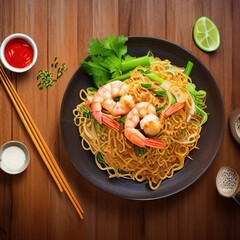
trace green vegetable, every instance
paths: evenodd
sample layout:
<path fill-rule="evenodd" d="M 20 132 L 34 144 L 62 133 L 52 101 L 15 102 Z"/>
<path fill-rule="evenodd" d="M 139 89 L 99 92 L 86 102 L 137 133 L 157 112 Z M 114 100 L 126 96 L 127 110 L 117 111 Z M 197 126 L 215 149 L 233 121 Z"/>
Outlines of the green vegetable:
<path fill-rule="evenodd" d="M 143 75 L 147 77 L 153 81 L 157 82 L 161 84 L 165 81 L 165 80 L 154 73 L 150 70 L 148 69 L 141 69 L 137 70 L 140 71 Z"/>
<path fill-rule="evenodd" d="M 94 95 L 97 91 L 97 89 L 93 87 L 88 87 L 86 90 L 88 95 Z"/>
<path fill-rule="evenodd" d="M 202 90 L 197 91 L 196 89 L 196 85 L 192 83 L 188 83 L 186 87 L 186 88 L 189 92 L 193 98 L 195 104 L 201 108 L 204 107 L 205 103 L 206 93 L 206 91 Z"/>
<path fill-rule="evenodd" d="M 195 106 L 196 104 L 196 109 L 195 113 L 201 116 L 201 117 L 202 118 L 201 125 L 205 123 L 206 122 L 208 118 L 207 114 L 204 110 L 200 109 L 204 106 L 205 102 L 206 92 L 202 90 L 197 91 L 196 88 L 195 84 L 191 83 L 188 83 L 186 87 L 192 96 L 194 100 Z M 148 69 L 139 69 L 140 72 L 145 76 L 146 76 L 153 81 L 157 82 L 161 84 L 166 81 Z M 177 101 L 176 100 L 176 99 L 172 94 L 167 91 L 166 92 L 167 96 L 169 101 L 168 102 L 168 106 L 170 103 L 170 105 Z M 156 93 L 157 91 L 157 94 L 161 94 L 161 89 L 160 89 L 155 92 Z M 190 67 L 188 67 L 188 69 L 187 73 L 190 73 Z M 193 64 L 189 63 L 188 65 L 190 66 Z M 157 109 L 157 111 L 161 110 L 163 109 Z M 163 92 L 162 92 L 163 95 L 165 93 Z"/>
<path fill-rule="evenodd" d="M 94 85 L 98 88 L 110 81 L 117 80 L 124 80 L 130 77 L 130 71 L 139 66 L 146 66 L 150 65 L 150 62 L 153 61 L 154 57 L 150 56 L 150 53 L 145 56 L 139 57 L 131 57 L 130 55 L 126 55 L 127 51 L 127 47 L 126 43 L 129 38 L 122 36 L 117 37 L 110 35 L 101 41 L 95 38 L 90 41 L 88 49 L 89 58 L 80 62 L 85 72 L 93 77 Z"/>
<path fill-rule="evenodd" d="M 160 88 L 154 92 L 156 96 L 165 96 L 166 94 L 166 90 L 162 88 Z"/>
<path fill-rule="evenodd" d="M 201 116 L 202 119 L 201 124 L 202 125 L 208 120 L 208 116 L 206 112 L 197 106 L 196 105 L 196 109 L 195 113 L 200 116 Z"/>
<path fill-rule="evenodd" d="M 97 161 L 102 164 L 105 164 L 105 161 L 103 155 L 99 152 L 97 152 L 96 157 L 97 157 Z"/>
<path fill-rule="evenodd" d="M 196 89 L 196 85 L 193 83 L 188 83 L 186 87 L 189 92 L 193 95 L 199 98 L 205 98 L 206 96 L 206 91 L 202 90 L 197 91 Z"/>
<path fill-rule="evenodd" d="M 81 64 L 84 70 L 88 75 L 92 75 L 93 77 L 94 84 L 98 89 L 101 86 L 105 84 L 106 79 L 112 78 L 111 77 L 111 75 L 109 71 L 101 66 L 100 64 L 93 62 L 87 61 L 83 61 Z"/>
<path fill-rule="evenodd" d="M 138 66 L 149 66 L 151 62 L 154 59 L 148 55 L 145 56 L 136 58 L 131 58 L 126 60 L 121 63 L 121 70 L 124 72 L 128 71 L 137 67 Z"/>
<path fill-rule="evenodd" d="M 188 76 L 189 76 L 191 72 L 194 65 L 191 61 L 188 61 L 188 62 L 184 71 L 184 74 Z"/>
<path fill-rule="evenodd" d="M 142 148 L 138 146 L 134 145 L 134 149 L 137 156 L 141 156 L 148 151 L 147 150 L 146 148 Z"/>
<path fill-rule="evenodd" d="M 96 130 L 96 131 L 98 134 L 101 130 L 101 124 L 97 121 L 95 120 L 94 122 L 94 126 Z"/>
<path fill-rule="evenodd" d="M 82 110 L 83 114 L 84 117 L 88 118 L 92 118 L 92 114 L 88 109 L 81 107 L 80 109 Z"/>
<path fill-rule="evenodd" d="M 41 70 L 39 71 L 36 79 L 41 81 L 38 83 L 38 87 L 41 91 L 44 87 L 46 88 L 51 87 L 55 81 L 56 83 L 58 79 L 62 76 L 64 72 L 66 72 L 68 68 L 67 67 L 65 63 L 63 63 L 59 68 L 58 65 L 57 57 L 56 56 L 53 63 L 51 63 L 51 67 L 54 72 L 53 73 L 47 70 Z"/>
<path fill-rule="evenodd" d="M 126 117 L 126 115 L 123 116 L 115 119 L 115 120 L 120 123 L 125 123 Z"/>
<path fill-rule="evenodd" d="M 127 174 L 129 173 L 121 169 L 118 169 L 118 173 L 121 174 Z"/>
<path fill-rule="evenodd" d="M 177 102 L 175 96 L 169 92 L 167 90 L 167 94 L 169 105 L 171 105 Z"/>
<path fill-rule="evenodd" d="M 140 85 L 144 88 L 148 88 L 152 87 L 152 83 L 143 83 Z"/>

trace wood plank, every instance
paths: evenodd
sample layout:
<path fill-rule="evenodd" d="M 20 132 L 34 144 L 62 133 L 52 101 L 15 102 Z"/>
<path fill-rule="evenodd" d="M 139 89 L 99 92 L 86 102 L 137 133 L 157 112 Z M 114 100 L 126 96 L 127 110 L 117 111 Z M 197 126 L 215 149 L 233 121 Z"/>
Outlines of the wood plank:
<path fill-rule="evenodd" d="M 79 218 L 65 193 L 60 193 L 30 139 L 1 84 L 0 89 L 0 145 L 11 139 L 23 141 L 28 147 L 31 155 L 31 162 L 26 172 L 12 177 L 0 171 L 0 239 L 14 240 L 44 239 L 77 239 L 82 240 L 89 239 L 108 240 L 117 239 L 143 240 L 166 239 L 206 239 L 239 239 L 240 229 L 238 225 L 240 218 L 239 206 L 231 199 L 222 198 L 217 192 L 215 184 L 216 174 L 222 165 L 230 166 L 239 171 L 240 167 L 239 154 L 239 146 L 231 135 L 228 124 L 228 115 L 239 106 L 240 81 L 238 80 L 239 70 L 238 64 L 240 35 L 238 28 L 240 17 L 240 0 L 231 1 L 217 0 L 97 0 L 20 0 L 1 0 L 0 5 L 0 41 L 13 32 L 22 32 L 30 35 L 35 41 L 38 47 L 39 55 L 36 65 L 26 73 L 20 74 L 8 73 L 19 94 L 58 162 L 85 212 L 83 222 Z M 103 38 L 109 34 L 131 36 L 146 36 L 163 38 L 182 46 L 198 57 L 209 70 L 215 79 L 223 98 L 226 119 L 224 128 L 225 132 L 222 145 L 214 161 L 204 175 L 190 187 L 172 196 L 152 201 L 139 201 L 123 199 L 98 189 L 81 176 L 71 162 L 62 141 L 60 126 L 60 114 L 62 97 L 69 81 L 83 59 L 87 57 L 88 41 L 94 37 Z M 203 52 L 194 43 L 192 37 L 192 27 L 197 18 L 203 15 L 210 17 L 218 26 L 221 37 L 221 47 L 214 53 Z M 58 57 L 60 64 L 65 62 L 68 67 L 67 72 L 49 89 L 38 90 L 36 77 L 40 69 L 49 69 L 54 57 Z"/>

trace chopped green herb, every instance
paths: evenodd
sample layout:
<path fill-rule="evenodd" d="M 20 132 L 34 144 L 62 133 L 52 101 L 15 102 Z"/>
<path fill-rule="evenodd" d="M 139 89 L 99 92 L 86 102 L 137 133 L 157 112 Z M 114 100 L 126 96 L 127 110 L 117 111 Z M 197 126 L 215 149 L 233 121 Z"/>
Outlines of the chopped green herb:
<path fill-rule="evenodd" d="M 63 63 L 59 68 L 58 65 L 57 57 L 56 56 L 53 63 L 51 63 L 51 67 L 53 71 L 53 73 L 48 70 L 40 70 L 37 76 L 37 80 L 41 80 L 40 81 L 38 84 L 38 87 L 41 91 L 43 88 L 47 88 L 52 86 L 55 81 L 56 83 L 58 79 L 62 76 L 64 72 L 66 72 L 68 68 L 67 67 L 65 63 Z"/>

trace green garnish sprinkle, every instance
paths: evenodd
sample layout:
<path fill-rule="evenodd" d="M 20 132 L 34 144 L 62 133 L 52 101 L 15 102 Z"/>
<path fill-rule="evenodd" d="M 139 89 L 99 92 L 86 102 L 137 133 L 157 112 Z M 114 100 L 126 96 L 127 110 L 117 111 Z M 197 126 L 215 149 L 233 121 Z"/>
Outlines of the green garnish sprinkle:
<path fill-rule="evenodd" d="M 58 79 L 62 76 L 64 72 L 66 72 L 68 68 L 64 62 L 59 68 L 59 63 L 57 59 L 57 57 L 56 56 L 54 60 L 51 64 L 51 68 L 53 72 L 52 72 L 48 70 L 41 70 L 39 71 L 36 79 L 41 81 L 38 83 L 38 87 L 41 91 L 44 88 L 48 88 L 52 86 L 55 81 L 56 83 Z"/>

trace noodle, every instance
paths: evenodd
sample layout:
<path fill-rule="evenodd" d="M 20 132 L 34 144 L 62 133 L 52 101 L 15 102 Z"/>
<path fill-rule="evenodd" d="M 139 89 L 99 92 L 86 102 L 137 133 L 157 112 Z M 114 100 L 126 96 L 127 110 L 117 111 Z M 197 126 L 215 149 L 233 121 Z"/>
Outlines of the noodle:
<path fill-rule="evenodd" d="M 172 83 L 175 87 L 173 90 L 176 95 L 180 90 L 186 97 L 185 108 L 166 118 L 161 116 L 161 111 L 158 112 L 162 125 L 161 131 L 154 137 L 165 141 L 166 145 L 164 149 L 151 148 L 149 147 L 137 156 L 135 147 L 124 135 L 124 123 L 121 123 L 121 130 L 117 132 L 103 125 L 98 124 L 93 117 L 86 117 L 85 109 L 91 112 L 91 101 L 90 97 L 85 90 L 80 90 L 80 97 L 83 101 L 73 110 L 74 118 L 74 124 L 78 127 L 79 133 L 82 139 L 82 147 L 86 150 L 91 150 L 95 157 L 96 165 L 102 170 L 107 172 L 110 178 L 125 178 L 140 182 L 147 181 L 151 189 L 154 190 L 158 188 L 163 180 L 173 176 L 174 172 L 183 168 L 186 159 L 191 151 L 197 147 L 197 143 L 200 136 L 201 128 L 201 124 L 197 119 L 192 117 L 188 122 L 187 117 L 188 111 L 191 107 L 191 99 L 189 99 L 187 91 L 185 87 L 187 83 L 192 81 L 189 77 L 183 74 L 183 69 L 172 65 L 169 60 L 162 61 L 159 59 L 148 67 L 159 76 Z M 135 102 L 150 102 L 158 109 L 163 108 L 168 102 L 167 96 L 155 96 L 153 93 L 156 87 L 154 85 L 150 88 L 145 88 L 141 85 L 152 81 L 140 73 L 138 68 L 132 71 L 130 78 L 124 81 L 129 87 L 128 94 L 133 96 Z M 98 153 L 102 155 L 102 161 L 99 161 Z"/>

